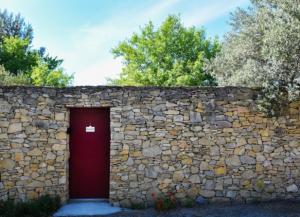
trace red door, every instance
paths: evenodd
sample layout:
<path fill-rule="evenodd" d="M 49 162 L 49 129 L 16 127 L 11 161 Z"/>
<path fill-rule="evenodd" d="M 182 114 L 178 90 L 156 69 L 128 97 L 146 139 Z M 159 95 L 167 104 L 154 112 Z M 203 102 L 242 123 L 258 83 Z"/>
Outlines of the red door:
<path fill-rule="evenodd" d="M 69 128 L 70 138 L 69 183 L 69 190 L 70 198 L 108 198 L 109 194 L 109 164 L 110 142 L 110 113 L 108 108 L 71 108 L 70 111 L 70 130 Z"/>

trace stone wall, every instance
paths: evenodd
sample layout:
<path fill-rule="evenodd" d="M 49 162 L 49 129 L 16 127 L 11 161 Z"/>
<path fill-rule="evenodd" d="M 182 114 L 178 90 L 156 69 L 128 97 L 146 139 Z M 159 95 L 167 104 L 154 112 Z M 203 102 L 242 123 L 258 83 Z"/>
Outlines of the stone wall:
<path fill-rule="evenodd" d="M 69 149 L 67 129 L 69 124 L 69 107 L 110 107 L 111 114 L 110 193 L 110 200 L 125 205 L 132 203 L 151 202 L 151 192 L 173 192 L 179 198 L 202 196 L 212 201 L 238 201 L 284 199 L 300 199 L 300 102 L 291 104 L 286 116 L 270 119 L 255 111 L 257 91 L 245 88 L 182 88 L 86 87 L 76 87 L 60 89 L 20 87 L 1 87 L 0 92 L 0 198 L 28 199 L 47 193 L 60 195 L 64 201 L 68 198 L 68 167 Z"/>

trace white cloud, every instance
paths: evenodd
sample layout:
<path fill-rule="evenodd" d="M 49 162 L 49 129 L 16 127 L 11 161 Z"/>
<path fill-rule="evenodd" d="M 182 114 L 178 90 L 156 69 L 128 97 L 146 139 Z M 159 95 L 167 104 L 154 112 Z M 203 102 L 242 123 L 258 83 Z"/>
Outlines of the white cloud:
<path fill-rule="evenodd" d="M 67 70 L 76 71 L 74 85 L 95 85 L 106 84 L 108 78 L 116 78 L 121 71 L 122 68 L 121 59 L 114 59 L 110 51 L 120 41 L 128 37 L 139 28 L 140 25 L 158 16 L 172 6 L 179 2 L 181 0 L 166 0 L 154 5 L 149 9 L 138 14 L 130 13 L 130 11 L 125 19 L 131 22 L 126 22 L 122 16 L 120 16 L 111 19 L 106 22 L 97 25 L 83 26 L 73 33 L 70 39 L 70 43 L 72 44 L 71 49 L 65 50 L 57 49 L 55 53 L 64 59 L 64 65 Z"/>
<path fill-rule="evenodd" d="M 151 18 L 156 17 L 166 10 L 180 2 L 182 0 L 162 0 L 157 4 L 156 4 L 149 9 L 145 12 L 143 14 L 144 17 Z"/>
<path fill-rule="evenodd" d="M 64 65 L 67 70 L 75 71 L 75 78 L 74 85 L 101 85 L 106 84 L 106 78 L 111 77 L 115 77 L 121 72 L 122 65 L 120 60 L 115 60 L 110 51 L 117 43 L 131 33 L 129 26 L 123 26 L 115 20 L 110 22 L 95 26 L 85 26 L 81 28 L 71 36 L 70 41 L 72 45 L 70 49 L 66 50 L 62 50 L 58 49 L 56 53 L 58 55 L 64 59 Z"/>
<path fill-rule="evenodd" d="M 242 5 L 248 2 L 248 0 L 234 0 L 230 1 L 226 0 L 218 0 L 220 1 L 216 1 L 213 3 L 208 4 L 201 8 L 198 8 L 193 11 L 191 11 L 188 15 L 183 17 L 185 24 L 190 25 L 204 25 L 204 24 L 228 13 L 237 7 Z"/>
<path fill-rule="evenodd" d="M 110 78 L 116 79 L 122 67 L 121 59 L 117 59 L 107 58 L 106 59 L 102 59 L 86 68 L 79 70 L 76 74 L 74 82 L 74 85 L 98 85 L 102 84 L 102 85 L 107 83 L 107 79 Z"/>

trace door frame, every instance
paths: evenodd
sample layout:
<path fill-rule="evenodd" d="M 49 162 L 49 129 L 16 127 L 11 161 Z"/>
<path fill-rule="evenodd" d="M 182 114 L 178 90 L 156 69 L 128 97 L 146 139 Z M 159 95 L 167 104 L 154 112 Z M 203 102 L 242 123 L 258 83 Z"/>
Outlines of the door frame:
<path fill-rule="evenodd" d="M 75 108 L 82 109 L 107 109 L 109 113 L 109 134 L 110 136 L 109 141 L 109 145 L 108 170 L 108 181 L 109 179 L 108 188 L 108 198 L 94 198 L 97 199 L 105 199 L 109 200 L 110 196 L 111 184 L 110 186 L 111 170 L 111 157 L 110 153 L 111 149 L 111 107 L 109 106 L 102 106 L 104 107 L 98 106 L 76 106 L 68 105 L 66 106 L 67 110 L 67 141 L 68 153 L 66 161 L 66 183 L 65 187 L 66 193 L 66 198 L 69 200 L 78 200 L 70 198 L 70 181 L 69 183 L 70 177 L 70 159 L 71 155 L 70 148 L 71 144 L 70 143 L 70 131 L 69 133 L 70 125 L 70 121 L 71 121 L 70 117 L 71 109 L 77 109 Z M 90 199 L 82 199 L 85 200 L 92 200 Z"/>

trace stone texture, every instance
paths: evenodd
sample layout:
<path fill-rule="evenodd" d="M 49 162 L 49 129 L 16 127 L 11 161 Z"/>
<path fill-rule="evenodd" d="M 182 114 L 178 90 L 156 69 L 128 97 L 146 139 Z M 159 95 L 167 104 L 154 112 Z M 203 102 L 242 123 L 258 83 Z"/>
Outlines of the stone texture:
<path fill-rule="evenodd" d="M 14 168 L 16 164 L 15 161 L 14 161 L 10 159 L 3 159 L 5 160 L 1 160 L 0 163 L 0 168 L 4 170 L 10 170 Z"/>
<path fill-rule="evenodd" d="M 161 154 L 161 152 L 162 152 L 160 147 L 158 146 L 154 146 L 152 147 L 144 148 L 142 154 L 143 152 L 143 156 L 148 157 L 154 157 Z"/>
<path fill-rule="evenodd" d="M 7 130 L 8 133 L 14 133 L 22 131 L 22 123 L 13 123 L 9 124 L 9 126 Z"/>
<path fill-rule="evenodd" d="M 67 135 L 66 132 L 58 132 L 56 135 L 56 139 L 61 140 L 66 140 L 67 139 Z"/>
<path fill-rule="evenodd" d="M 298 192 L 298 188 L 295 184 L 291 184 L 293 185 L 290 185 L 286 188 L 287 192 L 296 192 L 294 193 Z"/>
<path fill-rule="evenodd" d="M 56 151 L 62 151 L 66 149 L 66 145 L 56 144 L 55 143 L 52 147 L 53 150 Z"/>
<path fill-rule="evenodd" d="M 42 155 L 42 151 L 40 149 L 36 148 L 32 150 L 27 153 L 29 156 L 38 156 Z"/>
<path fill-rule="evenodd" d="M 207 198 L 211 198 L 215 196 L 215 191 L 207 190 L 201 190 L 200 193 L 203 197 Z"/>
<path fill-rule="evenodd" d="M 234 156 L 230 157 L 227 159 L 226 160 L 227 165 L 236 166 L 240 166 L 241 164 L 240 158 L 237 156 Z"/>
<path fill-rule="evenodd" d="M 241 156 L 240 159 L 243 164 L 256 164 L 256 161 L 254 157 L 246 156 Z"/>
<path fill-rule="evenodd" d="M 148 168 L 146 168 L 145 175 L 146 177 L 151 178 L 157 178 L 158 174 L 158 171 L 154 168 L 156 167 L 151 166 Z"/>
<path fill-rule="evenodd" d="M 248 180 L 253 178 L 257 175 L 251 170 L 248 170 L 242 173 L 242 178 L 246 180 Z"/>
<path fill-rule="evenodd" d="M 24 158 L 24 154 L 21 152 L 17 153 L 15 153 L 15 161 L 17 161 L 18 162 L 23 160 Z"/>
<path fill-rule="evenodd" d="M 215 169 L 215 174 L 218 176 L 227 174 L 226 173 L 226 168 L 224 167 L 218 167 Z"/>
<path fill-rule="evenodd" d="M 12 87 L 0 87 L 0 167 L 1 171 L 0 200 L 9 197 L 13 199 L 29 199 L 45 194 L 58 194 L 65 202 L 68 198 L 68 170 L 69 148 L 67 130 L 69 126 L 69 107 L 110 107 L 111 132 L 110 169 L 110 201 L 128 206 L 135 201 L 151 204 L 151 192 L 172 192 L 179 198 L 202 198 L 208 201 L 241 201 L 279 199 L 299 199 L 300 173 L 300 149 L 299 142 L 300 134 L 299 103 L 291 103 L 285 116 L 269 118 L 257 112 L 255 108 L 257 91 L 245 88 L 222 87 L 214 88 L 103 87 L 74 87 L 58 89 L 52 88 Z"/>
<path fill-rule="evenodd" d="M 65 114 L 63 113 L 55 113 L 55 120 L 59 121 L 63 121 L 65 117 Z"/>
<path fill-rule="evenodd" d="M 199 175 L 192 175 L 189 179 L 191 183 L 195 184 L 196 183 L 201 183 Z"/>
<path fill-rule="evenodd" d="M 174 171 L 173 180 L 175 182 L 181 182 L 184 178 L 185 177 L 183 172 L 181 171 L 176 171 L 175 173 Z"/>
<path fill-rule="evenodd" d="M 230 122 L 226 121 L 217 121 L 216 124 L 218 128 L 231 128 L 232 126 L 232 124 Z"/>

